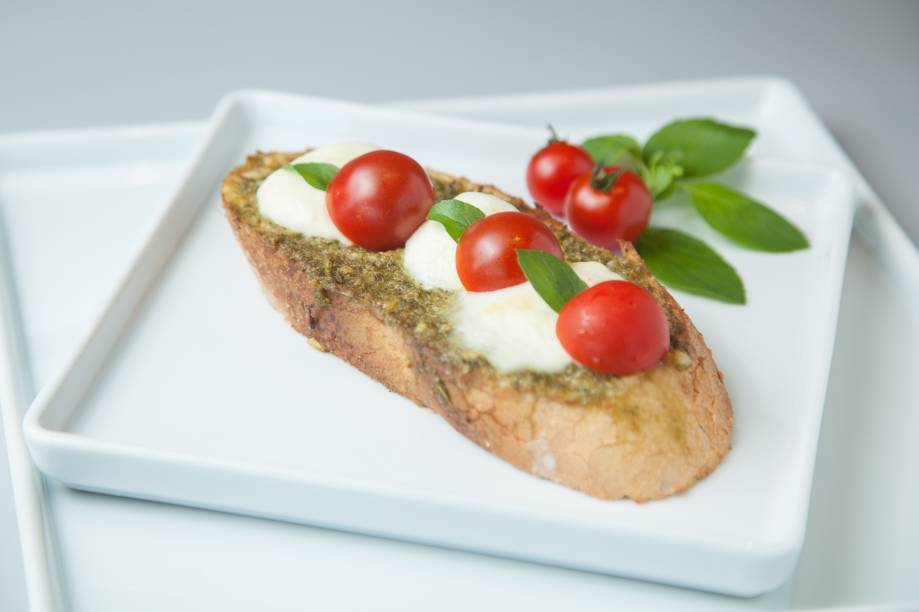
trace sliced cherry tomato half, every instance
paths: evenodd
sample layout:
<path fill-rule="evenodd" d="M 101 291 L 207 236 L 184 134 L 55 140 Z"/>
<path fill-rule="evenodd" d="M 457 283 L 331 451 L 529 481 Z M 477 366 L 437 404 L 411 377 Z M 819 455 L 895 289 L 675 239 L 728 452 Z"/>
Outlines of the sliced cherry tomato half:
<path fill-rule="evenodd" d="M 563 252 L 557 239 L 548 227 L 533 217 L 517 212 L 502 212 L 487 216 L 468 227 L 460 239 L 456 251 L 456 269 L 461 282 L 467 290 L 478 292 L 495 290 L 525 282 L 526 278 L 517 261 L 516 249 L 532 249 L 546 251 L 562 259 Z"/>
<path fill-rule="evenodd" d="M 560 312 L 556 326 L 556 333 L 562 345 L 574 360 L 590 369 L 617 376 L 627 376 L 651 369 L 663 359 L 669 347 L 669 326 L 663 309 L 646 289 L 631 282 L 615 280 L 600 283 L 579 293 L 567 302 Z"/>
<path fill-rule="evenodd" d="M 400 248 L 423 222 L 434 201 L 432 185 L 424 169 L 413 158 L 398 152 L 387 150 L 376 150 L 357 157 L 343 166 L 329 183 L 326 198 L 327 209 L 334 224 L 348 238 L 358 245 L 374 252 Z"/>
<path fill-rule="evenodd" d="M 547 145 L 534 154 L 528 165 L 526 178 L 529 191 L 536 202 L 551 213 L 557 216 L 563 215 L 565 198 L 572 183 L 579 177 L 590 172 L 594 164 L 590 155 L 582 147 L 558 140 L 553 130 L 552 138 Z"/>
<path fill-rule="evenodd" d="M 571 186 L 565 201 L 565 213 L 571 228 L 588 242 L 610 249 L 617 249 L 619 240 L 634 241 L 643 233 L 649 223 L 652 207 L 652 198 L 642 179 L 634 172 L 610 166 L 579 177 Z"/>

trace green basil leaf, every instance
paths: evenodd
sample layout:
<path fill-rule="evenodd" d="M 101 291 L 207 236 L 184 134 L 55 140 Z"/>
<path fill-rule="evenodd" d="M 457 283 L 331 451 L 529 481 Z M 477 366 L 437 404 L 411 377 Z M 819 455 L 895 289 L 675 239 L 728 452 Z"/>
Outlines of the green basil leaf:
<path fill-rule="evenodd" d="M 620 161 L 624 157 L 630 157 L 635 161 L 641 160 L 641 148 L 638 142 L 631 136 L 624 134 L 611 134 L 593 137 L 586 140 L 582 143 L 583 147 L 597 163 L 614 164 Z"/>
<path fill-rule="evenodd" d="M 559 312 L 568 300 L 578 293 L 584 290 L 587 286 L 568 264 L 551 254 L 541 250 L 517 249 L 516 253 L 518 262 L 524 274 L 536 291 L 553 310 Z"/>
<path fill-rule="evenodd" d="M 326 191 L 330 182 L 339 169 L 334 164 L 320 163 L 298 163 L 286 166 L 295 171 L 310 185 L 319 190 Z"/>
<path fill-rule="evenodd" d="M 710 119 L 688 119 L 670 122 L 650 137 L 644 147 L 643 156 L 647 164 L 656 153 L 662 153 L 674 163 L 683 167 L 685 177 L 696 177 L 710 175 L 726 169 L 739 161 L 756 134 L 755 130 L 726 124 Z"/>
<path fill-rule="evenodd" d="M 746 300 L 743 283 L 734 268 L 704 242 L 677 230 L 651 227 L 647 229 L 635 243 L 636 247 L 652 274 L 665 284 L 675 289 L 733 304 L 744 304 Z"/>
<path fill-rule="evenodd" d="M 640 168 L 641 177 L 654 199 L 659 201 L 665 199 L 671 195 L 675 188 L 676 180 L 683 175 L 683 168 L 667 157 L 661 152 L 656 152 L 648 163 Z"/>
<path fill-rule="evenodd" d="M 788 252 L 808 248 L 809 244 L 804 234 L 792 223 L 765 205 L 739 192 L 718 183 L 705 182 L 692 184 L 688 188 L 694 205 L 703 218 L 715 229 L 738 244 L 750 249 L 769 252 Z"/>
<path fill-rule="evenodd" d="M 485 216 L 481 210 L 474 206 L 456 199 L 447 199 L 434 203 L 426 218 L 441 223 L 452 238 L 457 242 L 468 227 Z"/>

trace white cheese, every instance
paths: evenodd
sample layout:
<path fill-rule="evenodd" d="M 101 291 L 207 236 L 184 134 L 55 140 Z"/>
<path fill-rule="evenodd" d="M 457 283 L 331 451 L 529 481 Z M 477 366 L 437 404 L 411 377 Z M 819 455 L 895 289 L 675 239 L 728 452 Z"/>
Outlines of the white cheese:
<path fill-rule="evenodd" d="M 257 192 L 257 200 L 260 213 L 275 223 L 293 231 L 299 232 L 306 236 L 334 238 L 346 244 L 352 242 L 340 232 L 331 219 L 327 211 L 325 198 L 326 192 L 311 186 L 296 172 L 290 169 L 282 168 L 275 171 L 264 180 Z M 358 156 L 380 148 L 368 143 L 352 142 L 329 145 L 317 148 L 293 160 L 292 164 L 301 163 L 328 163 L 340 167 Z"/>
<path fill-rule="evenodd" d="M 486 216 L 500 212 L 514 212 L 518 210 L 514 205 L 493 195 L 481 192 L 465 192 L 455 197 L 455 199 L 474 206 L 483 212 Z"/>
<path fill-rule="evenodd" d="M 571 264 L 572 268 L 581 279 L 589 286 L 593 286 L 602 282 L 613 280 L 624 280 L 623 277 L 617 274 L 601 263 L 594 261 L 588 261 L 584 262 L 578 262 Z"/>
<path fill-rule="evenodd" d="M 497 369 L 503 371 L 529 370 L 552 372 L 563 370 L 572 360 L 559 341 L 555 331 L 557 315 L 536 292 L 528 281 L 517 285 L 490 292 L 458 292 L 452 319 L 454 338 L 461 346 L 481 354 Z M 581 262 L 572 264 L 574 270 L 590 287 L 602 281 L 622 279 L 600 262 Z"/>
<path fill-rule="evenodd" d="M 561 370 L 570 362 L 570 358 L 556 338 L 555 328 L 557 315 L 534 290 L 528 281 L 517 285 L 493 291 L 481 292 L 461 292 L 457 297 L 456 309 L 453 314 L 453 330 L 456 339 L 460 345 L 483 355 L 497 369 L 507 371 L 530 369 L 549 372 Z"/>
<path fill-rule="evenodd" d="M 433 221 L 425 221 L 408 240 L 405 247 L 403 263 L 407 273 L 426 289 L 439 288 L 443 289 L 461 291 L 463 287 L 457 274 L 455 260 L 456 243 L 439 222 Z M 453 198 L 479 208 L 485 215 L 518 210 L 513 205 L 492 195 L 478 192 L 465 192 Z"/>

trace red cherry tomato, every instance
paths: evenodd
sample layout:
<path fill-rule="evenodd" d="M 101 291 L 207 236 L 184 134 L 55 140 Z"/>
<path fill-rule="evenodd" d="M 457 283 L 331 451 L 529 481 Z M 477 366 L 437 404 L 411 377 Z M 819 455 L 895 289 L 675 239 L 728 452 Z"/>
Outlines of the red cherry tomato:
<path fill-rule="evenodd" d="M 556 333 L 562 345 L 573 359 L 590 369 L 617 376 L 626 376 L 648 370 L 658 364 L 665 355 L 669 346 L 669 326 L 663 310 L 647 290 L 631 282 L 614 280 L 600 283 L 579 293 L 566 303 L 559 314 L 556 326 Z"/>
<path fill-rule="evenodd" d="M 349 239 L 368 250 L 381 251 L 401 247 L 425 219 L 434 201 L 431 183 L 425 171 L 414 159 L 398 152 L 387 150 L 377 150 L 362 155 L 345 164 L 329 183 L 326 198 L 327 209 L 334 224 Z"/>
<path fill-rule="evenodd" d="M 557 140 L 553 131 L 553 138 L 548 145 L 538 151 L 530 160 L 527 170 L 527 183 L 530 193 L 536 202 L 555 216 L 562 216 L 566 194 L 574 180 L 585 173 L 589 173 L 595 164 L 590 155 L 581 147 Z"/>
<path fill-rule="evenodd" d="M 468 227 L 461 237 L 456 250 L 456 270 L 463 285 L 467 290 L 477 292 L 495 290 L 525 282 L 526 278 L 517 261 L 516 249 L 533 249 L 546 251 L 560 258 L 564 256 L 556 236 L 541 222 L 525 214 L 516 212 L 501 212 L 481 219 Z"/>
<path fill-rule="evenodd" d="M 580 177 L 572 184 L 565 201 L 565 214 L 572 229 L 589 242 L 610 249 L 616 249 L 620 240 L 635 241 L 648 226 L 652 207 L 652 198 L 647 188 L 639 176 L 630 171 L 611 166 Z M 618 173 L 614 181 L 611 173 Z"/>

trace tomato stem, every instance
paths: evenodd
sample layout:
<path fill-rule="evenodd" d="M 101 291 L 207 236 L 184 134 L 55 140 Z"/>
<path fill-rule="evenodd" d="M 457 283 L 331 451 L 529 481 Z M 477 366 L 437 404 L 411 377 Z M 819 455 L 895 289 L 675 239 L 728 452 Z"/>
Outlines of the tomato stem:
<path fill-rule="evenodd" d="M 591 175 L 591 187 L 598 191 L 605 193 L 609 193 L 616 181 L 622 173 L 622 170 L 618 169 L 607 171 L 602 160 L 596 165 Z"/>
<path fill-rule="evenodd" d="M 563 142 L 559 137 L 556 131 L 550 122 L 549 124 L 548 122 L 547 127 L 550 132 L 550 138 L 548 142 L 551 144 Z"/>

